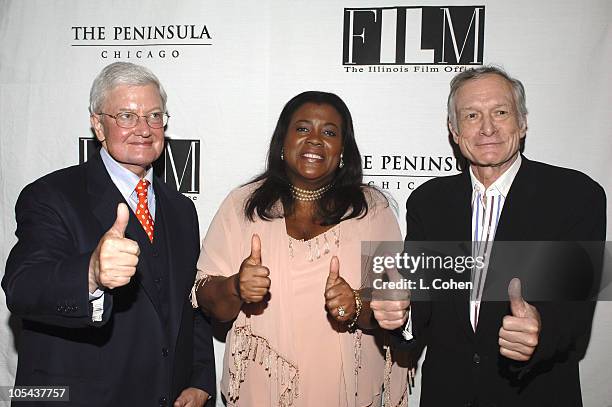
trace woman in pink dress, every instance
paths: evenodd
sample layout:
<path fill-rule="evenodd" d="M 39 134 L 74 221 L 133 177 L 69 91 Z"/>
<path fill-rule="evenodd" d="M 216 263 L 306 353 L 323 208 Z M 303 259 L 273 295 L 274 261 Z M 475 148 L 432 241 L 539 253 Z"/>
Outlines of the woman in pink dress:
<path fill-rule="evenodd" d="M 393 362 L 385 346 L 387 339 L 378 327 L 367 302 L 361 300 L 362 279 L 361 270 L 368 258 L 362 254 L 362 241 L 400 241 L 401 237 L 396 218 L 384 194 L 362 183 L 361 157 L 355 141 L 351 115 L 343 101 L 335 94 L 311 91 L 299 94 L 288 102 L 281 113 L 270 144 L 266 171 L 246 185 L 231 192 L 216 214 L 204 239 L 192 299 L 205 313 L 221 321 L 235 321 L 227 336 L 221 387 L 228 406 L 394 406 L 407 404 L 406 383 L 407 371 Z"/>

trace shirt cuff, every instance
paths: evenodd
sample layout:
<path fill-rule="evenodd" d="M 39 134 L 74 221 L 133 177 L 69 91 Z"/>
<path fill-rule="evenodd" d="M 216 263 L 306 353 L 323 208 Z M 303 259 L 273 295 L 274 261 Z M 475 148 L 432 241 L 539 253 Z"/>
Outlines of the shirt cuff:
<path fill-rule="evenodd" d="M 412 326 L 411 313 L 411 309 L 409 309 L 409 311 L 406 325 L 403 330 L 402 333 L 403 338 L 408 341 L 409 341 L 415 338 L 414 337 L 412 333 Z"/>
<path fill-rule="evenodd" d="M 89 293 L 89 301 L 95 300 L 103 296 L 104 292 L 104 291 L 98 288 L 93 292 L 95 293 Z"/>
<path fill-rule="evenodd" d="M 92 305 L 92 322 L 101 322 L 103 314 L 104 308 L 104 292 L 98 289 L 92 294 L 89 294 Z M 99 291 L 100 292 L 99 296 L 92 300 L 91 301 L 92 296 L 97 296 Z"/>

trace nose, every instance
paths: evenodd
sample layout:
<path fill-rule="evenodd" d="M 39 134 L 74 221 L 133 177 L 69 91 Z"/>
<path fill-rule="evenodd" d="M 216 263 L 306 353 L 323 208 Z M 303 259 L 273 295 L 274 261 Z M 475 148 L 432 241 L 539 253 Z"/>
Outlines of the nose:
<path fill-rule="evenodd" d="M 491 117 L 487 116 L 489 115 L 484 115 L 483 118 L 481 125 L 481 129 L 480 130 L 482 135 L 489 136 L 493 135 L 496 131 L 496 127 L 494 122 Z"/>
<path fill-rule="evenodd" d="M 145 117 L 141 116 L 139 116 L 135 127 L 134 130 L 136 134 L 146 138 L 150 136 L 151 135 L 150 131 L 150 127 L 146 121 Z"/>
<path fill-rule="evenodd" d="M 319 146 L 322 145 L 322 142 L 317 138 L 310 137 L 307 141 L 307 145 L 308 144 L 315 146 Z"/>
<path fill-rule="evenodd" d="M 321 133 L 319 129 L 315 129 L 315 130 L 309 133 L 308 138 L 306 141 L 307 143 L 312 145 L 319 146 L 323 144 L 321 138 Z"/>

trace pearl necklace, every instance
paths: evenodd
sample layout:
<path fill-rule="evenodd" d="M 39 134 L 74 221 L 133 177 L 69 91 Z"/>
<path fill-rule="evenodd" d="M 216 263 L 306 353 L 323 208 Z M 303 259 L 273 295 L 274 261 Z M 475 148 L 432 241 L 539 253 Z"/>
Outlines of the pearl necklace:
<path fill-rule="evenodd" d="M 329 184 L 315 190 L 308 190 L 299 188 L 294 186 L 295 185 L 290 185 L 292 195 L 294 199 L 301 201 L 314 201 L 320 199 L 333 185 Z"/>

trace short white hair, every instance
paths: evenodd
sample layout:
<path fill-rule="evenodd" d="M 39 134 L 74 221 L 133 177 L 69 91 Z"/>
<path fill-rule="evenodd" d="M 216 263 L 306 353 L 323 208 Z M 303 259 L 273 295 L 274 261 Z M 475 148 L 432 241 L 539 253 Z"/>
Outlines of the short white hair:
<path fill-rule="evenodd" d="M 100 113 L 105 101 L 107 95 L 111 90 L 120 85 L 137 86 L 144 86 L 152 84 L 157 88 L 161 99 L 163 111 L 166 111 L 167 95 L 157 76 L 147 68 L 139 65 L 127 62 L 115 62 L 105 67 L 94 80 L 90 92 L 89 108 L 90 114 L 95 114 Z"/>
<path fill-rule="evenodd" d="M 453 129 L 458 130 L 457 123 L 455 99 L 456 94 L 460 87 L 464 85 L 468 81 L 481 78 L 486 75 L 494 74 L 499 76 L 506 80 L 511 85 L 515 107 L 518 114 L 518 122 L 520 127 L 524 127 L 527 122 L 527 113 L 525 89 L 520 80 L 512 77 L 501 68 L 493 65 L 485 65 L 480 67 L 469 69 L 458 74 L 451 80 L 450 87 L 450 92 L 448 97 L 447 106 L 448 119 Z"/>

